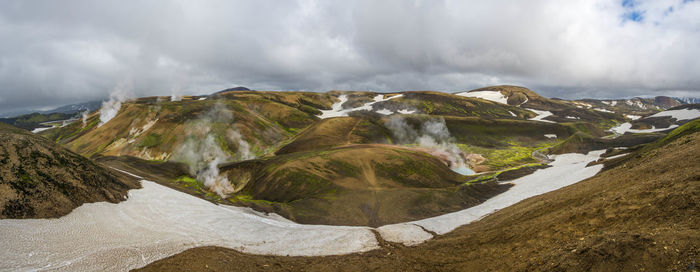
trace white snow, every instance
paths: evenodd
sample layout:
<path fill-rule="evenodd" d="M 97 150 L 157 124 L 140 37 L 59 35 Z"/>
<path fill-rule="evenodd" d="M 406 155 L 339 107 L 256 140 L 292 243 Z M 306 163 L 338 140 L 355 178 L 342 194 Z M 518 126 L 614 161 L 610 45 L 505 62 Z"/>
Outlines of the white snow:
<path fill-rule="evenodd" d="M 616 105 L 618 101 L 614 100 L 612 101 L 610 101 L 610 105 L 612 106 L 616 106 Z"/>
<path fill-rule="evenodd" d="M 343 109 L 342 104 L 348 101 L 347 95 L 341 95 L 338 97 L 340 101 L 331 105 L 331 110 L 321 110 L 322 114 L 317 116 L 322 119 L 334 117 L 348 116 L 349 112 L 364 110 L 372 111 L 372 105 L 378 102 L 382 102 L 401 97 L 404 95 L 402 94 L 396 95 L 385 99 L 385 96 L 380 94 L 374 97 L 372 102 L 365 103 L 365 104 L 359 107 L 348 109 Z M 385 114 L 387 110 L 384 109 L 383 112 L 376 111 L 381 114 Z"/>
<path fill-rule="evenodd" d="M 671 129 L 678 127 L 678 125 L 672 125 L 666 128 L 655 128 L 653 125 L 651 129 L 631 129 L 632 125 L 631 123 L 627 122 L 614 127 L 609 130 L 610 131 L 614 132 L 616 134 L 621 135 L 625 133 L 625 132 L 636 133 L 649 133 L 654 132 L 663 131 Z"/>
<path fill-rule="evenodd" d="M 580 117 L 569 116 L 565 116 L 565 118 L 570 119 L 580 119 Z"/>
<path fill-rule="evenodd" d="M 615 112 L 605 109 L 597 108 L 593 108 L 593 110 L 599 111 L 602 112 L 613 113 Z"/>
<path fill-rule="evenodd" d="M 574 103 L 578 108 L 582 108 L 584 107 L 589 109 L 593 107 L 591 104 L 588 104 L 586 103 L 573 101 L 572 103 Z"/>
<path fill-rule="evenodd" d="M 460 226 L 479 220 L 489 214 L 517 203 L 528 198 L 562 188 L 593 176 L 604 166 L 598 165 L 586 167 L 587 163 L 598 159 L 604 150 L 592 151 L 585 155 L 581 154 L 566 154 L 553 156 L 552 167 L 538 170 L 530 175 L 519 178 L 513 181 L 514 186 L 507 191 L 496 196 L 476 206 L 464 210 L 422 220 L 379 227 L 378 230 L 385 240 L 413 245 L 419 243 L 420 237 L 428 237 L 423 240 L 431 239 L 426 234 L 418 235 L 418 231 L 413 225 L 421 226 L 427 230 L 441 235 L 449 232 Z"/>
<path fill-rule="evenodd" d="M 669 116 L 676 119 L 677 120 L 686 120 L 698 118 L 700 117 L 700 109 L 679 109 L 677 110 L 671 110 L 663 111 L 652 115 L 649 117 L 656 117 Z"/>
<path fill-rule="evenodd" d="M 36 133 L 46 130 L 53 128 L 54 127 L 38 127 L 40 128 L 36 128 L 31 131 L 32 133 Z"/>
<path fill-rule="evenodd" d="M 628 118 L 632 120 L 636 120 L 641 118 L 643 116 L 635 115 L 624 115 Z"/>
<path fill-rule="evenodd" d="M 390 115 L 394 113 L 390 110 L 386 109 L 380 109 L 382 110 L 377 110 L 376 112 L 383 115 Z"/>
<path fill-rule="evenodd" d="M 203 97 L 198 99 L 199 100 L 202 101 L 200 100 L 205 100 L 206 98 L 207 97 Z"/>
<path fill-rule="evenodd" d="M 511 111 L 508 112 L 512 115 L 512 116 L 517 117 L 517 115 Z"/>
<path fill-rule="evenodd" d="M 148 181 L 142 180 L 143 188 L 129 191 L 129 199 L 117 204 L 103 202 L 84 204 L 67 215 L 57 219 L 0 219 L 0 232 L 3 236 L 0 251 L 0 271 L 52 270 L 81 271 L 130 270 L 194 247 L 205 246 L 221 246 L 255 254 L 310 256 L 343 254 L 366 251 L 378 248 L 378 243 L 370 228 L 362 227 L 303 225 L 292 222 L 274 214 L 266 215 L 244 208 L 214 204 L 196 197 Z"/>
<path fill-rule="evenodd" d="M 401 114 L 412 114 L 416 112 L 416 110 L 412 110 L 403 109 L 396 111 Z"/>
<path fill-rule="evenodd" d="M 543 118 L 545 118 L 554 114 L 549 111 L 545 111 L 530 109 L 527 109 L 539 115 L 537 116 L 528 120 L 540 121 L 544 122 L 555 123 L 555 122 L 547 120 L 543 120 Z"/>
<path fill-rule="evenodd" d="M 544 136 L 551 139 L 553 138 L 557 138 L 557 135 L 555 134 L 544 134 Z"/>
<path fill-rule="evenodd" d="M 528 102 L 529 100 L 529 99 L 526 95 L 526 97 L 525 101 L 524 101 L 518 105 L 519 107 Z"/>
<path fill-rule="evenodd" d="M 630 154 L 632 153 L 625 153 L 616 155 L 613 156 L 605 157 L 606 161 L 607 160 L 613 159 L 625 156 Z"/>
<path fill-rule="evenodd" d="M 507 104 L 507 98 L 499 91 L 478 91 L 474 92 L 466 92 L 458 93 L 455 95 L 466 97 L 472 97 L 479 98 L 499 103 L 506 104 Z"/>
<path fill-rule="evenodd" d="M 395 242 L 400 242 L 404 244 L 409 246 L 416 245 L 422 243 L 427 240 L 433 238 L 433 235 L 425 231 L 419 226 L 415 224 L 409 223 L 399 223 L 397 224 L 387 225 L 380 227 L 376 229 L 384 240 Z"/>

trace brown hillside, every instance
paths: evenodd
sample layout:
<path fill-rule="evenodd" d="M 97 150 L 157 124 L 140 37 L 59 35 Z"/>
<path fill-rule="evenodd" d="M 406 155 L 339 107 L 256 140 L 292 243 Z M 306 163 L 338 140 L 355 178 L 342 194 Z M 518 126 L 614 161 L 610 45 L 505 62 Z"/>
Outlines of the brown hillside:
<path fill-rule="evenodd" d="M 236 205 L 249 206 L 261 211 L 273 211 L 293 221 L 308 224 L 353 225 L 375 226 L 421 219 L 463 209 L 477 204 L 505 190 L 510 186 L 491 183 L 466 184 L 466 178 L 452 171 L 440 160 L 426 153 L 406 148 L 386 145 L 350 145 L 321 151 L 299 152 L 221 166 L 221 170 L 237 188 L 243 188 L 226 200 Z"/>
<path fill-rule="evenodd" d="M 128 190 L 140 187 L 139 183 L 132 177 L 105 169 L 89 160 L 65 149 L 44 138 L 4 124 L 0 124 L 0 218 L 46 218 L 62 216 L 84 203 L 103 201 L 115 203 L 125 200 Z"/>

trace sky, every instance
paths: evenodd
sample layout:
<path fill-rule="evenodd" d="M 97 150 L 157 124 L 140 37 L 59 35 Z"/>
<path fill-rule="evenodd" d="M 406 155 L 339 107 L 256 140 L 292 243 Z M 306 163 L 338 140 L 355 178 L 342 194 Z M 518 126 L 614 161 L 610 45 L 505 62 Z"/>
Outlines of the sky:
<path fill-rule="evenodd" d="M 133 97 L 180 94 L 208 94 L 227 87 L 244 86 L 259 90 L 369 90 L 379 92 L 414 90 L 463 91 L 491 85 L 508 84 L 525 86 L 545 96 L 564 98 L 613 98 L 643 95 L 700 96 L 700 1 L 678 0 L 634 1 L 572 0 L 484 1 L 440 0 L 274 1 L 257 0 L 245 1 L 150 1 L 0 0 L 0 112 L 22 108 L 42 109 L 78 102 L 105 99 L 116 89 Z"/>

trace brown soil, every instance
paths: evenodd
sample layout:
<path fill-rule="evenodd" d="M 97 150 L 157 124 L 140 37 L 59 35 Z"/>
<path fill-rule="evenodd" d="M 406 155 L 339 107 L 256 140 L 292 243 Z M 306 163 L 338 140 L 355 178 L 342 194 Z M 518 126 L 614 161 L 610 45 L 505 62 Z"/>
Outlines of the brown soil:
<path fill-rule="evenodd" d="M 675 140 L 657 149 L 653 149 L 592 178 L 553 192 L 531 198 L 497 212 L 477 222 L 461 227 L 454 231 L 414 247 L 384 243 L 380 249 L 365 253 L 339 256 L 311 257 L 258 256 L 218 247 L 195 248 L 151 264 L 143 271 L 255 271 L 260 270 L 293 271 L 481 271 L 489 270 L 506 271 L 685 271 L 696 269 L 700 243 L 700 153 L 700 133 L 694 133 Z"/>
<path fill-rule="evenodd" d="M 128 189 L 140 188 L 138 181 L 133 177 L 114 171 L 108 170 L 83 157 L 65 149 L 46 139 L 28 132 L 14 128 L 8 125 L 0 124 L 0 218 L 49 218 L 63 216 L 84 203 L 103 201 L 116 203 L 126 199 Z"/>

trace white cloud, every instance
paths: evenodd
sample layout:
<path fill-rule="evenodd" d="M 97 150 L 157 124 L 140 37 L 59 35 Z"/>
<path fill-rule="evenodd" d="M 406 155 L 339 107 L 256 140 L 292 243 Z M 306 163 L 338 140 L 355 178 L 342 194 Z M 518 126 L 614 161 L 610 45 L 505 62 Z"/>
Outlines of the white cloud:
<path fill-rule="evenodd" d="M 348 89 L 371 89 L 377 91 L 430 89 L 455 91 L 495 84 L 522 84 L 546 95 L 559 97 L 596 96 L 614 97 L 641 94 L 651 95 L 677 92 L 698 96 L 700 83 L 700 21 L 696 19 L 700 6 L 699 1 L 636 1 L 633 7 L 624 7 L 621 1 L 584 0 L 564 1 L 545 0 L 523 1 L 298 1 L 138 1 L 58 1 L 4 1 L 0 5 L 0 93 L 6 100 L 0 107 L 35 105 L 106 97 L 108 91 L 125 78 L 132 78 L 135 95 L 206 92 L 233 85 L 243 85 L 259 89 L 309 90 Z M 642 14 L 640 22 L 624 19 L 631 10 Z"/>

